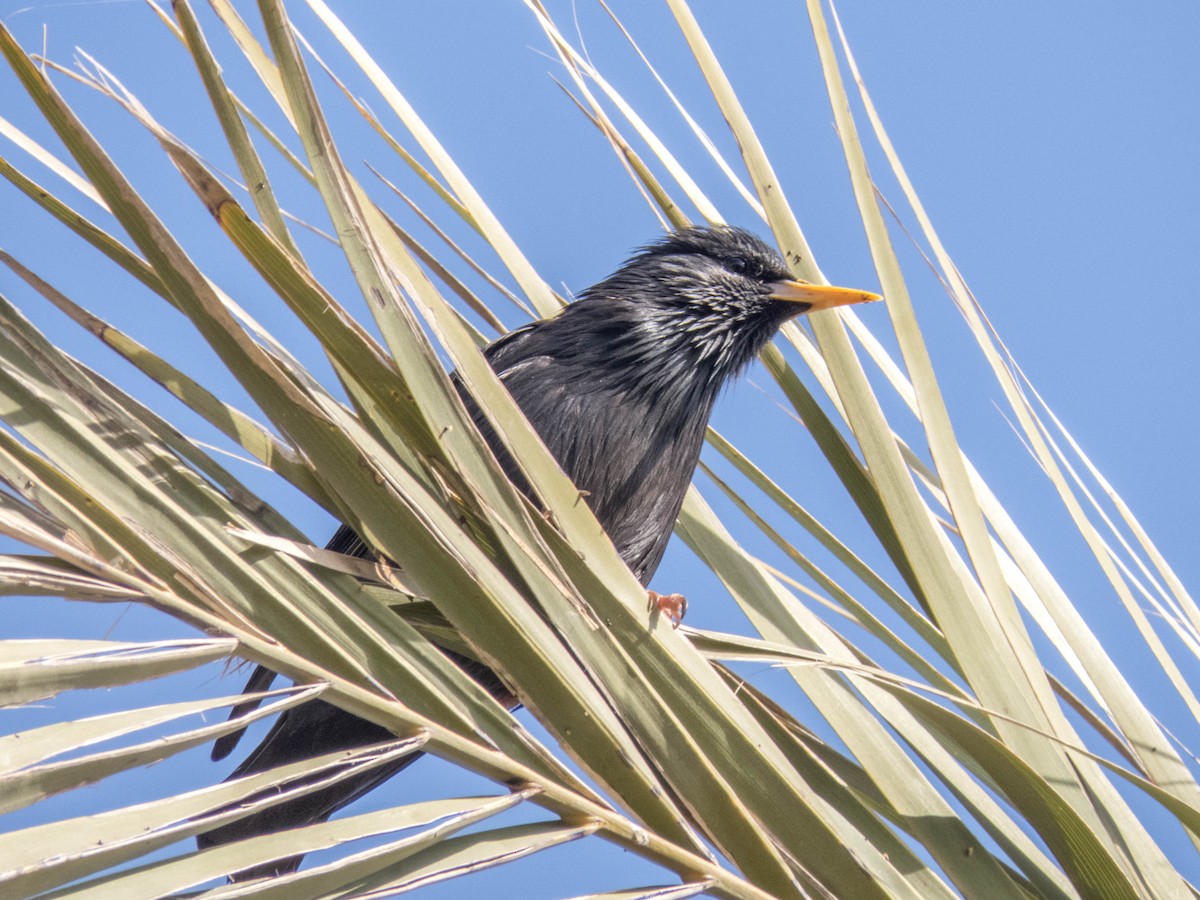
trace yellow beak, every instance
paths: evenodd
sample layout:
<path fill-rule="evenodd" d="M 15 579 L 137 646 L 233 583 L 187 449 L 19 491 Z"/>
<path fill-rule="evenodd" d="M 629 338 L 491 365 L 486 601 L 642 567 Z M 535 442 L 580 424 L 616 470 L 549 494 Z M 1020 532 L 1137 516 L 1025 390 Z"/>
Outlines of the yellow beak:
<path fill-rule="evenodd" d="M 880 295 L 865 291 L 825 285 L 807 283 L 793 280 L 784 280 L 771 283 L 772 292 L 771 297 L 778 300 L 806 304 L 809 312 L 882 299 Z"/>

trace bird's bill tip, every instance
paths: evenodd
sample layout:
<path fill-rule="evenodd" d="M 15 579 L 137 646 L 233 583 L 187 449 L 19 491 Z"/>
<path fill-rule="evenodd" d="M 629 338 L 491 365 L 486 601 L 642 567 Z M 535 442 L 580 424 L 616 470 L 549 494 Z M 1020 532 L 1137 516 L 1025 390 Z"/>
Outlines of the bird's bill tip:
<path fill-rule="evenodd" d="M 772 298 L 783 301 L 806 304 L 808 312 L 861 303 L 882 300 L 881 295 L 866 291 L 826 285 L 815 284 L 792 280 L 784 280 L 772 283 Z"/>

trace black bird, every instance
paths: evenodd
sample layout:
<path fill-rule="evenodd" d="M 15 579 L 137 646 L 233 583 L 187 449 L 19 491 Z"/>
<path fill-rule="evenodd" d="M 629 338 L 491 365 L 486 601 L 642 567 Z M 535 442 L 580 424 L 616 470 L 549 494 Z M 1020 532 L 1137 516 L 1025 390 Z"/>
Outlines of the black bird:
<path fill-rule="evenodd" d="M 781 257 L 754 234 L 734 227 L 714 226 L 680 229 L 645 247 L 608 278 L 591 287 L 558 314 L 509 333 L 486 347 L 485 356 L 557 460 L 581 491 L 620 554 L 644 585 L 660 563 L 697 462 L 711 409 L 722 387 L 758 354 L 787 320 L 811 311 L 879 298 L 867 292 L 795 282 Z M 284 712 L 263 741 L 230 777 L 235 778 L 318 755 L 387 741 L 393 736 L 384 729 L 319 700 Z M 224 826 L 197 838 L 201 848 L 323 820 L 417 759 L 418 754 Z M 527 494 L 528 486 L 470 397 L 463 397 L 510 479 Z M 480 664 L 448 653 L 508 706 L 516 702 L 497 676 Z M 328 548 L 366 558 L 373 553 L 349 527 L 343 525 Z M 297 856 L 237 874 L 240 879 L 294 871 L 301 859 Z M 261 666 L 252 676 L 246 691 L 265 690 L 275 675 Z M 663 598 L 650 594 L 676 622 L 683 611 L 677 594 Z M 241 733 L 219 740 L 212 757 L 220 760 L 231 751 Z"/>

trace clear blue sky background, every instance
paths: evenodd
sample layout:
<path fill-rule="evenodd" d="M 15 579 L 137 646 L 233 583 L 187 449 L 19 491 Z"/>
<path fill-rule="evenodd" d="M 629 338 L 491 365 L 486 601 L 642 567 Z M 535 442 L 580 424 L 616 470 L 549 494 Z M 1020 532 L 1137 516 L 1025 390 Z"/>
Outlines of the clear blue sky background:
<path fill-rule="evenodd" d="M 1200 491 L 1194 471 L 1198 430 L 1195 265 L 1200 238 L 1200 109 L 1195 49 L 1200 43 L 1200 9 L 1194 4 L 978 4 L 847 2 L 840 9 L 852 47 L 905 165 L 958 266 L 1027 373 L 1137 514 L 1189 587 L 1200 583 L 1196 544 Z M 655 233 L 656 224 L 609 150 L 551 81 L 546 42 L 522 3 L 340 2 L 336 8 L 408 96 L 547 279 L 574 291 L 594 282 Z M 836 282 L 875 288 L 802 3 L 695 1 L 696 12 L 756 125 L 826 274 Z M 910 285 L 961 442 L 1134 681 L 1183 740 L 1200 747 L 1196 728 L 1126 637 L 1130 624 L 996 405 L 1003 402 L 952 307 L 912 251 L 904 249 Z M 1 0 L 0 15 L 28 49 L 46 44 L 51 58 L 68 64 L 77 45 L 108 65 L 168 127 L 230 171 L 193 71 L 141 2 L 48 2 Z M 0 183 L 0 245 L 81 302 L 204 377 L 220 377 L 187 328 L 7 186 Z M 226 289 L 253 308 L 271 308 L 257 281 L 232 259 L 197 204 L 142 133 L 81 88 L 65 86 L 101 139 L 107 141 Z M 868 539 L 837 485 L 806 446 L 778 446 L 772 423 L 785 427 L 758 371 L 726 397 L 715 420 L 857 547 Z M 481 881 L 434 888 L 433 896 L 476 896 L 484 883 L 495 896 L 556 897 L 652 882 L 662 877 L 630 856 L 575 845 L 500 870 Z M 732 221 L 762 229 L 711 166 L 598 8 L 580 2 L 579 23 L 592 56 L 670 143 Z M 187 632 L 180 626 L 139 610 L 7 599 L 0 637 L 73 636 L 139 640 Z M 614 5 L 683 100 L 733 159 L 736 154 L 665 6 L 619 0 Z M 227 772 L 197 753 L 47 805 L 36 816 L 75 815 L 217 779 Z M 119 366 L 3 270 L 0 289 L 63 344 L 161 407 L 162 395 Z M 728 601 L 681 547 L 675 547 L 654 586 L 691 596 L 690 624 L 738 629 Z M 164 695 L 162 684 L 151 692 L 61 698 L 39 710 L 0 714 L 5 731 Z M 357 808 L 472 789 L 452 767 L 426 760 L 419 776 L 398 780 Z M 321 543 L 334 524 L 287 489 L 235 468 Z M 59 150 L 9 73 L 0 71 L 0 114 Z M 241 684 L 213 669 L 175 681 L 177 698 L 233 691 Z M 361 157 L 405 180 L 403 166 L 366 140 L 346 158 L 369 181 Z M 300 3 L 290 3 L 295 19 L 343 74 L 350 71 Z M 1200 878 L 1193 848 L 1169 828 L 1162 841 L 1190 878 Z M 322 211 L 293 192 L 284 205 L 324 228 Z M 0 150 L 56 189 L 60 185 L 7 143 Z M 246 75 L 227 41 L 216 39 L 217 51 L 235 78 Z M 327 253 L 324 272 L 350 298 L 355 290 Z M 871 158 L 883 191 L 898 204 L 901 198 L 878 156 Z M 863 315 L 890 347 L 886 316 L 880 308 Z M 784 686 L 784 672 L 748 672 L 768 690 Z M 293 326 L 280 321 L 278 335 L 313 356 Z M 363 130 L 341 112 L 336 119 L 350 141 Z M 3 831 L 36 821 L 23 814 L 0 823 Z M 563 24 L 571 22 L 570 6 L 551 5 Z"/>

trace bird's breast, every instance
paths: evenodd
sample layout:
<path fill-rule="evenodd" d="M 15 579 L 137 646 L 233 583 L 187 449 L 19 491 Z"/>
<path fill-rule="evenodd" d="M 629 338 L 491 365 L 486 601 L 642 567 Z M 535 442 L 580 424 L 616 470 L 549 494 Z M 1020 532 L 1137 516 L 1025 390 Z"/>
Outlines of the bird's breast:
<path fill-rule="evenodd" d="M 506 385 L 565 472 L 586 495 L 586 500 L 625 561 L 644 583 L 649 580 L 662 557 L 696 465 L 712 403 L 712 397 L 671 398 L 647 386 L 610 379 L 581 377 L 550 360 L 528 361 L 505 375 Z"/>

